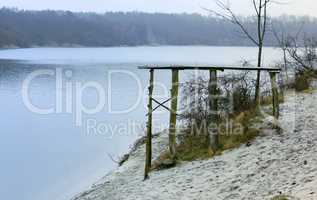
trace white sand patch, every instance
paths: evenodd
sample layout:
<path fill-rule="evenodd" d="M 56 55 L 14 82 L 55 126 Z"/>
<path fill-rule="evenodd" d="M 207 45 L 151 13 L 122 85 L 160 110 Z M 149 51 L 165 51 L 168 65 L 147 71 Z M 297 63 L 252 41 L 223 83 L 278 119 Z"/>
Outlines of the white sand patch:
<path fill-rule="evenodd" d="M 74 199 L 79 200 L 157 200 L 195 200 L 235 200 L 244 199 L 257 200 L 270 199 L 274 196 L 281 194 L 287 194 L 303 200 L 317 200 L 317 194 L 317 93 L 312 94 L 288 94 L 286 101 L 281 107 L 281 124 L 284 130 L 283 135 L 273 134 L 268 134 L 269 130 L 264 132 L 267 133 L 253 141 L 250 147 L 244 145 L 239 148 L 227 151 L 222 155 L 209 160 L 189 162 L 185 162 L 172 169 L 150 172 L 150 180 L 143 181 L 144 157 L 144 145 L 137 149 L 131 156 L 127 162 L 106 176 L 91 188 Z M 154 158 L 160 152 L 167 147 L 167 134 L 165 133 L 154 140 Z"/>

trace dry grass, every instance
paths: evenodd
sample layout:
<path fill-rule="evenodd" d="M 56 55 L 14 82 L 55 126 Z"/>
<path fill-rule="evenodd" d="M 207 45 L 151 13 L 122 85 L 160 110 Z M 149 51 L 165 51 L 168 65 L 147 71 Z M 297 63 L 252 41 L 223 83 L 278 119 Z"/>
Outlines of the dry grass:
<path fill-rule="evenodd" d="M 267 95 L 269 96 L 265 96 L 261 97 L 261 105 L 263 106 L 272 105 L 273 101 L 273 99 L 271 95 Z M 284 100 L 284 95 L 281 93 L 279 93 L 279 103 L 283 103 L 285 99 Z"/>
<path fill-rule="evenodd" d="M 169 151 L 167 150 L 166 150 L 162 152 L 156 160 L 152 162 L 151 170 L 160 170 L 172 167 L 176 165 L 176 161 L 172 160 L 172 157 Z"/>
<path fill-rule="evenodd" d="M 222 130 L 219 138 L 221 151 L 222 151 L 240 146 L 242 144 L 246 143 L 251 140 L 252 140 L 259 135 L 259 130 L 251 127 L 254 123 L 258 123 L 259 118 L 257 117 L 257 113 L 255 110 L 254 110 L 242 112 L 238 115 L 233 117 L 231 123 L 233 127 L 237 127 L 239 128 L 234 128 L 230 131 L 226 130 Z"/>
<path fill-rule="evenodd" d="M 311 94 L 312 94 L 317 91 L 316 90 L 315 88 L 308 88 L 310 89 L 303 90 L 302 93 Z"/>
<path fill-rule="evenodd" d="M 185 131 L 182 135 L 178 136 L 179 143 L 177 147 L 177 161 L 188 161 L 209 159 L 216 155 L 220 155 L 223 151 L 234 148 L 246 143 L 251 140 L 258 136 L 259 130 L 252 128 L 251 129 L 251 125 L 258 122 L 255 111 L 250 111 L 246 112 L 243 112 L 236 116 L 233 116 L 230 123 L 233 128 L 228 131 L 226 128 L 227 122 L 223 122 L 221 130 L 219 136 L 219 143 L 220 147 L 218 151 L 214 152 L 208 147 L 207 138 L 207 134 L 198 134 L 200 133 L 192 134 L 188 131 Z M 159 169 L 166 168 L 164 162 L 169 162 L 171 160 L 171 156 L 168 150 L 161 153 L 158 159 L 153 162 L 152 169 Z M 235 126 L 239 126 L 238 132 L 235 132 Z"/>
<path fill-rule="evenodd" d="M 290 200 L 290 197 L 285 195 L 280 195 L 273 197 L 272 200 Z"/>
<path fill-rule="evenodd" d="M 188 134 L 184 133 L 180 139 L 180 143 L 177 147 L 177 158 L 184 161 L 200 160 L 207 159 L 213 156 L 215 154 L 214 153 L 210 151 L 207 145 L 207 136 L 204 134 L 195 134 L 197 135 L 192 134 Z"/>

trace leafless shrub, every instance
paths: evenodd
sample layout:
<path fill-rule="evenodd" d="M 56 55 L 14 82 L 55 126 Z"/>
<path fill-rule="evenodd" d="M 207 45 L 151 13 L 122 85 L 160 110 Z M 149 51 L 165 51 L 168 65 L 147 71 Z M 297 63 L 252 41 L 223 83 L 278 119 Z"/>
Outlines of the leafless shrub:
<path fill-rule="evenodd" d="M 252 75 L 251 72 L 247 71 L 248 72 L 227 74 L 227 75 L 219 79 L 218 88 L 218 94 L 216 98 L 218 98 L 218 106 L 219 110 L 222 114 L 221 119 L 229 115 L 227 114 L 235 115 L 239 114 L 239 113 L 250 109 L 254 107 L 253 94 L 254 96 L 256 81 Z M 209 83 L 206 77 L 200 76 L 197 78 L 193 78 L 181 85 L 184 95 L 182 100 L 183 112 L 179 117 L 185 124 L 187 128 L 192 129 L 192 126 L 200 127 L 200 131 L 203 125 L 208 125 L 208 104 L 209 100 L 208 93 L 208 85 Z"/>
<path fill-rule="evenodd" d="M 230 76 L 226 76 L 221 79 L 222 90 L 226 95 L 228 98 L 231 95 L 230 101 L 221 101 L 223 102 L 221 107 L 227 112 L 230 111 L 236 114 L 243 111 L 250 109 L 254 104 L 254 102 L 252 96 L 254 94 L 254 90 L 256 83 L 256 81 L 251 76 L 249 71 L 237 74 L 233 74 Z"/>
<path fill-rule="evenodd" d="M 317 63 L 317 40 L 313 37 L 307 37 L 305 34 L 301 42 L 299 36 L 293 37 L 290 36 L 286 39 L 288 40 L 286 49 L 289 55 L 290 59 L 290 66 L 292 66 L 295 76 L 294 80 L 290 85 L 298 91 L 302 91 L 308 89 L 311 85 L 312 80 L 317 77 L 317 71 L 316 67 Z"/>
<path fill-rule="evenodd" d="M 317 63 L 317 40 L 313 36 L 309 36 L 305 33 L 302 32 L 303 28 L 305 24 L 301 23 L 298 30 L 295 34 L 288 33 L 283 29 L 283 24 L 279 25 L 282 26 L 282 30 L 278 33 L 273 25 L 273 32 L 278 43 L 279 47 L 283 52 L 283 62 L 281 65 L 286 77 L 286 88 L 292 87 L 299 91 L 307 89 L 310 87 L 312 79 L 317 77 L 316 65 Z M 293 75 L 290 80 L 288 72 L 290 71 Z"/>
<path fill-rule="evenodd" d="M 208 117 L 208 80 L 202 76 L 200 76 L 196 78 L 192 78 L 188 81 L 183 84 L 182 83 L 182 88 L 184 96 L 182 100 L 183 112 L 179 117 L 181 120 L 185 122 L 187 128 L 189 128 L 194 124 L 198 126 L 200 126 L 205 123 L 206 125 L 206 121 Z"/>
<path fill-rule="evenodd" d="M 297 37 L 288 37 L 288 42 L 287 51 L 291 59 L 291 63 L 295 68 L 296 71 L 310 70 L 308 71 L 315 70 L 315 69 L 317 62 L 317 50 L 316 52 L 317 44 L 317 40 L 313 37 L 306 37 L 306 35 L 303 39 L 303 47 L 299 46 L 299 41 Z"/>

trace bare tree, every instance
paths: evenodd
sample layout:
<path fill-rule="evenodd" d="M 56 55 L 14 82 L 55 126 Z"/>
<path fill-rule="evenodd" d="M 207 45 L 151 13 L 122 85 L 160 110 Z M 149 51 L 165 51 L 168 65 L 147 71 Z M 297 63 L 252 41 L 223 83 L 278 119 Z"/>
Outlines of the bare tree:
<path fill-rule="evenodd" d="M 291 34 L 286 32 L 285 28 L 283 23 L 279 23 L 278 26 L 280 28 L 275 28 L 274 24 L 272 24 L 272 30 L 275 38 L 280 49 L 282 50 L 283 54 L 283 67 L 285 72 L 286 78 L 287 83 L 289 83 L 289 78 L 288 71 L 290 67 L 291 66 L 287 66 L 290 64 L 289 57 L 293 58 L 294 54 L 296 58 L 298 57 L 296 48 L 298 47 L 297 43 L 299 36 L 301 33 L 304 26 L 304 22 L 303 24 L 302 22 L 298 30 L 294 36 L 291 36 Z"/>
<path fill-rule="evenodd" d="M 270 0 L 250 0 L 253 5 L 257 22 L 257 32 L 256 36 L 252 35 L 246 27 L 243 22 L 233 11 L 230 7 L 230 3 L 229 0 L 225 2 L 222 0 L 214 0 L 218 6 L 223 12 L 218 12 L 214 10 L 206 9 L 208 11 L 212 13 L 237 25 L 248 39 L 258 47 L 257 67 L 261 67 L 262 63 L 263 46 L 266 32 L 267 30 L 268 17 L 267 13 L 269 4 L 276 1 Z M 255 104 L 258 106 L 260 103 L 260 71 L 258 71 L 257 76 L 255 90 Z"/>
<path fill-rule="evenodd" d="M 294 37 L 289 36 L 289 41 L 290 41 L 286 49 L 289 55 L 293 61 L 292 63 L 296 68 L 297 71 L 307 70 L 310 71 L 315 69 L 317 62 L 317 40 L 313 37 L 308 37 L 304 36 L 302 44 L 300 42 L 298 38 L 298 36 Z"/>
<path fill-rule="evenodd" d="M 283 68 L 285 72 L 286 80 L 287 84 L 289 82 L 288 67 L 288 62 L 287 49 L 290 44 L 290 41 L 288 36 L 287 35 L 283 26 L 281 28 L 282 31 L 279 34 L 276 30 L 274 26 L 272 26 L 273 33 L 279 47 L 282 50 L 283 54 Z"/>

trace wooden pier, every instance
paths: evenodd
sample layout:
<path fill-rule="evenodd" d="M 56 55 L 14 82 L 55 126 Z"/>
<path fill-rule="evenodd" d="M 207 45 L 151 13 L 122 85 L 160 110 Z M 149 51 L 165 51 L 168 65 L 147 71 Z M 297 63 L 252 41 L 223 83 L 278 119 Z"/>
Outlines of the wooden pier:
<path fill-rule="evenodd" d="M 179 87 L 179 71 L 190 70 L 205 70 L 209 71 L 209 85 L 208 89 L 209 93 L 209 113 L 218 113 L 218 104 L 217 99 L 212 98 L 217 95 L 217 71 L 233 70 L 236 71 L 265 71 L 269 73 L 271 82 L 273 103 L 273 115 L 277 121 L 279 117 L 279 101 L 278 86 L 276 76 L 282 70 L 279 68 L 259 67 L 251 67 L 229 66 L 188 66 L 174 65 L 172 66 L 140 66 L 138 69 L 149 70 L 150 74 L 149 85 L 149 94 L 148 111 L 147 118 L 148 116 L 146 139 L 146 155 L 145 164 L 144 179 L 147 179 L 150 171 L 151 166 L 152 154 L 152 114 L 157 108 L 162 107 L 170 111 L 169 140 L 169 149 L 172 159 L 176 159 L 176 133 L 178 101 Z M 161 103 L 153 98 L 154 82 L 154 74 L 155 70 L 170 70 L 172 73 L 172 77 L 171 98 Z M 214 151 L 218 148 L 219 143 L 218 138 L 218 133 L 211 135 L 209 135 L 209 139 L 208 143 L 211 149 Z M 220 123 L 217 114 L 211 114 L 211 120 L 217 123 Z M 164 105 L 171 100 L 171 109 Z M 153 110 L 153 102 L 159 104 Z"/>

